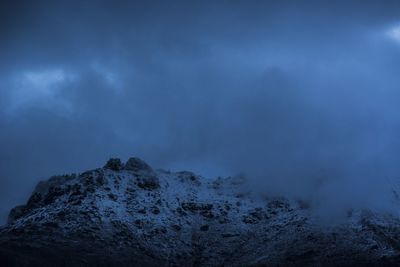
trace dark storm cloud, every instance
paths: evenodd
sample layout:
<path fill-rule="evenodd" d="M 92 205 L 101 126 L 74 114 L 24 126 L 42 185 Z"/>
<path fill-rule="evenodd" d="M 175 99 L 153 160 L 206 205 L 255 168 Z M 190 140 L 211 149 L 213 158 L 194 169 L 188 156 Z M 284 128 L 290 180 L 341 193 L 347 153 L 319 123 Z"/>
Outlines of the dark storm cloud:
<path fill-rule="evenodd" d="M 25 200 L 35 183 L 53 174 L 78 171 L 100 166 L 110 156 L 128 157 L 136 154 L 158 167 L 193 169 L 208 176 L 243 173 L 254 178 L 270 193 L 304 198 L 329 211 L 351 206 L 358 207 L 390 208 L 390 192 L 399 173 L 400 87 L 400 43 L 386 33 L 399 22 L 400 5 L 394 1 L 338 3 L 315 1 L 276 3 L 270 1 L 238 2 L 233 1 L 205 2 L 186 1 L 182 2 L 62 1 L 14 1 L 0 8 L 1 49 L 0 74 L 0 150 L 1 211 L 4 217 L 10 207 Z"/>

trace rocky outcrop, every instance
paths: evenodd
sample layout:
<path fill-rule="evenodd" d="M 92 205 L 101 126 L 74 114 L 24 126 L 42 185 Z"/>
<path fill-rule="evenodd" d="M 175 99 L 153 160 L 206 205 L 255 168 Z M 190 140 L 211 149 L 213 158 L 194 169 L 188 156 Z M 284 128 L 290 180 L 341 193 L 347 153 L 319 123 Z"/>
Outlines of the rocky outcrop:
<path fill-rule="evenodd" d="M 124 166 L 119 158 L 113 158 L 109 159 L 104 167 L 106 169 L 115 170 L 113 171 L 118 171 L 122 170 Z"/>
<path fill-rule="evenodd" d="M 150 172 L 154 171 L 152 169 L 147 163 L 140 159 L 136 157 L 131 157 L 133 158 L 129 158 L 129 159 L 126 163 L 124 169 L 136 172 Z"/>
<path fill-rule="evenodd" d="M 137 158 L 131 158 L 124 164 L 118 159 L 110 159 L 104 167 L 75 175 L 54 176 L 47 181 L 39 183 L 28 202 L 13 209 L 10 213 L 8 224 L 0 230 L 0 261 L 3 266 L 355 266 L 399 266 L 400 244 L 400 221 L 398 217 L 388 214 L 380 214 L 364 211 L 354 211 L 341 223 L 326 225 L 321 224 L 306 205 L 283 198 L 261 197 L 247 187 L 243 178 L 219 178 L 215 180 L 207 179 L 190 172 L 172 172 L 152 169 L 148 164 Z"/>

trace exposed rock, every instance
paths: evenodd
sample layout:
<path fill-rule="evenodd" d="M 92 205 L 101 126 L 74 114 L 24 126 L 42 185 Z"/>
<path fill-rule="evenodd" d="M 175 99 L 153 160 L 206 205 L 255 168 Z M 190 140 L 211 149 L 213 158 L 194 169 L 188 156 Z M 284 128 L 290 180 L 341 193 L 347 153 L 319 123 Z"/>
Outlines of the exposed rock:
<path fill-rule="evenodd" d="M 20 218 L 24 214 L 26 207 L 25 205 L 20 205 L 15 207 L 10 211 L 7 223 L 10 224 L 16 220 L 16 219 Z"/>
<path fill-rule="evenodd" d="M 204 203 L 190 202 L 185 202 L 183 203 L 182 204 L 182 208 L 187 211 L 193 211 L 191 212 L 202 211 L 210 211 L 213 207 L 213 205 L 208 203 Z"/>
<path fill-rule="evenodd" d="M 154 190 L 160 187 L 159 181 L 157 177 L 152 175 L 150 176 L 139 177 L 138 179 L 138 183 L 137 183 L 140 188 L 148 190 Z"/>
<path fill-rule="evenodd" d="M 175 224 L 171 226 L 173 227 L 173 229 L 177 231 L 179 231 L 183 228 L 179 225 Z"/>
<path fill-rule="evenodd" d="M 106 169 L 115 170 L 113 171 L 118 171 L 122 169 L 124 167 L 120 159 L 118 158 L 112 158 L 110 159 L 109 159 L 104 167 Z"/>
<path fill-rule="evenodd" d="M 154 206 L 153 208 L 152 206 L 152 213 L 155 214 L 159 214 L 160 213 L 160 209 L 158 207 Z"/>
<path fill-rule="evenodd" d="M 135 157 L 131 157 L 133 158 L 129 158 L 129 159 L 126 163 L 124 169 L 136 172 L 150 172 L 154 171 L 152 169 L 147 163 L 140 159 Z"/>
<path fill-rule="evenodd" d="M 200 186 L 201 184 L 200 179 L 201 178 L 192 172 L 186 171 L 180 171 L 182 172 L 177 172 L 177 176 L 180 180 L 182 182 L 189 182 L 195 185 Z"/>
<path fill-rule="evenodd" d="M 267 218 L 267 216 L 265 212 L 260 208 L 256 208 L 243 217 L 243 222 L 247 224 L 254 224 L 259 223 L 263 220 Z"/>
<path fill-rule="evenodd" d="M 209 225 L 203 225 L 200 227 L 200 231 L 208 231 L 209 229 Z"/>
<path fill-rule="evenodd" d="M 118 196 L 112 193 L 109 193 L 108 196 L 111 200 L 116 201 L 117 201 L 118 197 Z"/>
<path fill-rule="evenodd" d="M 400 217 L 393 215 L 354 210 L 343 222 L 327 226 L 320 224 L 312 215 L 310 208 L 305 208 L 298 201 L 292 202 L 283 198 L 258 198 L 244 187 L 244 182 L 237 183 L 237 178 L 220 178 L 216 180 L 208 180 L 189 172 L 177 172 L 155 171 L 140 159 L 131 158 L 123 168 L 119 160 L 110 160 L 104 169 L 98 169 L 85 172 L 78 176 L 72 175 L 55 176 L 47 181 L 39 183 L 26 205 L 16 207 L 10 212 L 8 225 L 0 229 L 0 261 L 3 266 L 355 266 L 400 266 Z"/>

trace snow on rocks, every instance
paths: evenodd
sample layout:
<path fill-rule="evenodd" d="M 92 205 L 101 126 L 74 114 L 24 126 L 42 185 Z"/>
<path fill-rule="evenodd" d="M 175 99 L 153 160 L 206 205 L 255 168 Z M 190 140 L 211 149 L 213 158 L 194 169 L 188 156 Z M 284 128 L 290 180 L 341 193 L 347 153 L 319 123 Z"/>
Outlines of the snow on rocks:
<path fill-rule="evenodd" d="M 245 266 L 256 265 L 279 266 L 311 266 L 328 264 L 343 265 L 354 263 L 394 264 L 399 254 L 400 221 L 397 217 L 364 212 L 352 212 L 346 222 L 328 227 L 318 224 L 307 207 L 283 198 L 260 197 L 247 190 L 243 177 L 207 179 L 190 172 L 172 172 L 154 169 L 139 158 L 131 158 L 124 164 L 118 159 L 110 159 L 103 168 L 88 171 L 78 175 L 55 176 L 47 181 L 39 183 L 26 205 L 16 207 L 10 213 L 8 224 L 0 230 L 0 260 L 8 260 L 11 266 L 24 265 L 27 261 L 36 265 L 135 266 Z"/>

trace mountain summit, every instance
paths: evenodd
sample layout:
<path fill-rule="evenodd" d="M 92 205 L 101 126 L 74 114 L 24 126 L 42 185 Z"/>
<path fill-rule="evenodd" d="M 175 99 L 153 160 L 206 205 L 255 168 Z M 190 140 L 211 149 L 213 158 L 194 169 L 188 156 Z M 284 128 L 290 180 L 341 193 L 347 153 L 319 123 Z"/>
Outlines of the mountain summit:
<path fill-rule="evenodd" d="M 400 219 L 388 214 L 378 214 L 368 211 L 357 211 L 349 212 L 347 219 L 343 222 L 328 226 L 320 224 L 304 204 L 282 198 L 265 197 L 253 193 L 241 177 L 206 179 L 189 171 L 175 172 L 155 170 L 140 158 L 131 158 L 124 164 L 118 159 L 110 159 L 103 167 L 76 175 L 55 176 L 37 185 L 28 202 L 11 210 L 7 225 L 0 229 L 0 260 L 4 266 L 355 266 L 383 266 L 400 266 Z"/>

